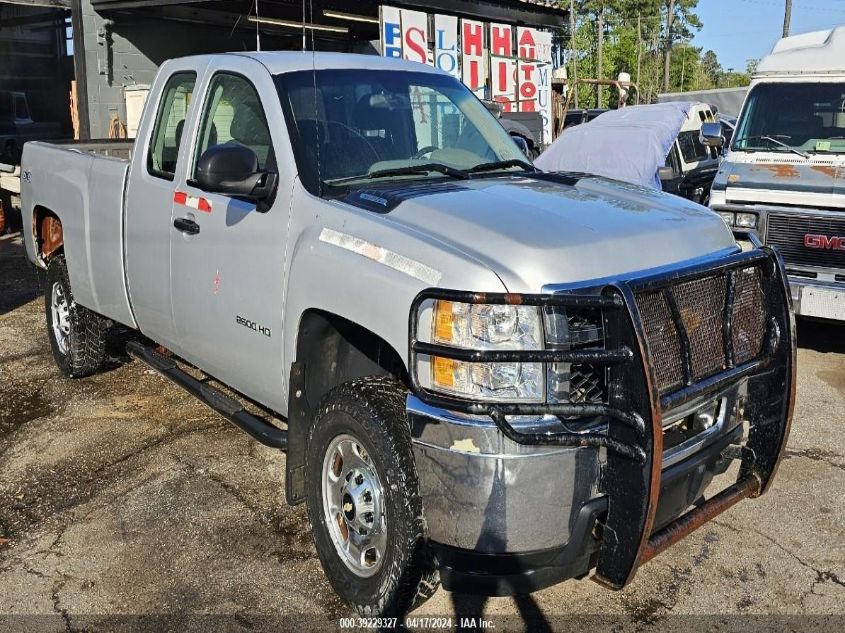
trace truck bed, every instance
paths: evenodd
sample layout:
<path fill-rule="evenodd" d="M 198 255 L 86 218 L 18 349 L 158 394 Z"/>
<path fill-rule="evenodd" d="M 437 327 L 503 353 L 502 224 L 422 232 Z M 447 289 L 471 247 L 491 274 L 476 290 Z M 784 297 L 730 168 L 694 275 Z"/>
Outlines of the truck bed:
<path fill-rule="evenodd" d="M 132 141 L 93 141 L 56 143 L 34 142 L 25 144 L 21 163 L 21 203 L 23 226 L 29 226 L 38 212 L 50 211 L 60 218 L 64 232 L 64 251 L 76 302 L 102 315 L 131 327 L 135 325 L 129 301 L 123 263 L 124 231 L 123 195 L 132 149 Z M 29 258 L 38 264 L 37 245 L 31 237 L 26 242 Z"/>
<path fill-rule="evenodd" d="M 134 144 L 134 140 L 120 139 L 96 139 L 87 141 L 79 140 L 69 140 L 51 141 L 50 144 L 66 149 L 90 153 L 100 156 L 116 158 L 129 161 L 131 158 Z"/>

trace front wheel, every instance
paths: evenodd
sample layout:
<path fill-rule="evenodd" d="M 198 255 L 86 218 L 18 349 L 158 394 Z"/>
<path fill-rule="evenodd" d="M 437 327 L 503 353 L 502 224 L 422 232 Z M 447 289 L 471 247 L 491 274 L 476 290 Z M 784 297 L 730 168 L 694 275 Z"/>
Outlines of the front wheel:
<path fill-rule="evenodd" d="M 105 349 L 107 322 L 97 314 L 74 302 L 64 255 L 57 255 L 49 263 L 47 273 L 47 284 L 45 290 L 45 308 L 48 334 L 55 362 L 64 375 L 73 378 L 85 377 L 96 372 L 102 367 L 105 357 Z"/>
<path fill-rule="evenodd" d="M 400 617 L 423 602 L 435 592 L 439 581 L 426 540 L 424 519 L 405 408 L 405 390 L 394 379 L 382 377 L 368 377 L 341 385 L 328 394 L 320 407 L 309 436 L 306 465 L 309 480 L 307 500 L 310 523 L 321 564 L 335 591 L 362 615 Z"/>

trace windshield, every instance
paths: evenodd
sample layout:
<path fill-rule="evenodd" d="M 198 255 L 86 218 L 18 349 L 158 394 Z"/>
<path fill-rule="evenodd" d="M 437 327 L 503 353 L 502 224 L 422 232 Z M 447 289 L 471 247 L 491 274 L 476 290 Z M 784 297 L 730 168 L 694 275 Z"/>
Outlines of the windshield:
<path fill-rule="evenodd" d="M 295 72 L 277 75 L 276 82 L 287 119 L 300 177 L 308 190 L 316 195 L 340 193 L 353 186 L 402 179 L 466 177 L 475 167 L 491 173 L 500 170 L 531 168 L 530 164 L 503 128 L 474 95 L 455 78 L 427 72 L 387 71 L 345 69 Z"/>
<path fill-rule="evenodd" d="M 764 83 L 752 89 L 736 129 L 732 149 L 741 151 L 758 150 L 787 152 L 795 150 L 808 153 L 845 153 L 845 83 Z"/>

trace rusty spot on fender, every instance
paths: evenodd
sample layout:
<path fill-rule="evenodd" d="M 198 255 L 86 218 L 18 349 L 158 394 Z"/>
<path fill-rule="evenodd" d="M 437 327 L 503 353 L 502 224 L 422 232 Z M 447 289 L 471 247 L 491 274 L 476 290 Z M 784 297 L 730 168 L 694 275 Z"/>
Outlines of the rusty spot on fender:
<path fill-rule="evenodd" d="M 812 166 L 811 169 L 815 171 L 830 177 L 831 178 L 837 178 L 837 168 L 830 166 Z"/>
<path fill-rule="evenodd" d="M 63 229 L 60 221 L 54 215 L 47 215 L 42 221 L 41 231 L 42 247 L 42 256 L 46 258 L 56 252 L 63 244 Z"/>
<path fill-rule="evenodd" d="M 765 169 L 771 172 L 775 178 L 798 178 L 800 174 L 793 165 L 785 164 L 773 164 L 769 165 L 760 165 L 755 170 Z"/>
<path fill-rule="evenodd" d="M 523 300 L 522 295 L 513 293 L 509 293 L 505 295 L 505 302 L 510 305 L 521 305 Z"/>

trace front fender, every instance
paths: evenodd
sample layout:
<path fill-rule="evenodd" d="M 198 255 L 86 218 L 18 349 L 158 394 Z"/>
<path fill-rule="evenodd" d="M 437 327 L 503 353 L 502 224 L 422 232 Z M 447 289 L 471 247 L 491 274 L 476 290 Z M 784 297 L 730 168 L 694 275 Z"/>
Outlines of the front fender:
<path fill-rule="evenodd" d="M 285 368 L 295 362 L 300 321 L 307 310 L 316 309 L 340 316 L 378 335 L 394 349 L 407 368 L 408 324 L 409 310 L 415 296 L 423 289 L 435 286 L 486 292 L 501 292 L 505 290 L 501 280 L 486 266 L 423 233 L 391 222 L 389 215 L 361 210 L 346 204 L 318 199 L 297 186 L 294 196 L 294 216 L 292 220 L 284 324 Z"/>

